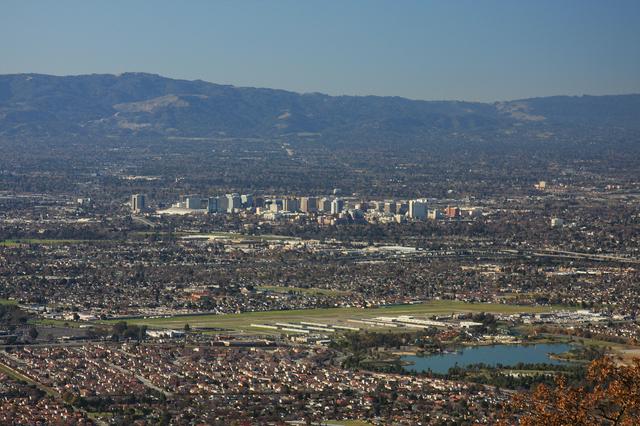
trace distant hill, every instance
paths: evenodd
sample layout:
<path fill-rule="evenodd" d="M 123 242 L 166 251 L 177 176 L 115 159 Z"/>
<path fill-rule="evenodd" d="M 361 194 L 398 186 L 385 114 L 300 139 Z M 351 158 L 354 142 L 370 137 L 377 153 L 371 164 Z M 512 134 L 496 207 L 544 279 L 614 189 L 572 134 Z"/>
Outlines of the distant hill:
<path fill-rule="evenodd" d="M 417 101 L 397 97 L 357 96 L 330 96 L 316 93 L 300 94 L 282 90 L 236 87 L 197 81 L 176 80 L 146 73 L 127 73 L 120 75 L 85 75 L 64 77 L 34 74 L 0 75 L 0 138 L 40 137 L 94 137 L 103 136 L 200 138 L 213 137 L 304 138 L 327 140 L 348 140 L 358 143 L 386 140 L 398 143 L 404 140 L 419 141 L 434 137 L 521 132 L 579 128 L 585 131 L 592 129 L 622 129 L 634 132 L 640 130 L 640 95 L 557 97 L 537 98 L 495 103 L 448 101 Z"/>

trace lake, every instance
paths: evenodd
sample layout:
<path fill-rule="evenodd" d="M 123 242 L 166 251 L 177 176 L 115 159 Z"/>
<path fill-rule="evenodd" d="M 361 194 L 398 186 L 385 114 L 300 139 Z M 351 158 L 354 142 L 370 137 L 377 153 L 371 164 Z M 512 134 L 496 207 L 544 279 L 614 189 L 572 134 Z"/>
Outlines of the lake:
<path fill-rule="evenodd" d="M 482 363 L 493 366 L 500 364 L 507 366 L 512 366 L 518 363 L 538 363 L 563 364 L 567 363 L 549 358 L 548 353 L 562 353 L 571 349 L 571 345 L 559 343 L 551 344 L 509 345 L 475 346 L 462 348 L 458 353 L 453 353 L 418 356 L 403 356 L 401 360 L 414 363 L 403 368 L 408 371 L 424 372 L 430 369 L 434 373 L 443 374 L 456 365 L 463 367 L 473 364 Z"/>

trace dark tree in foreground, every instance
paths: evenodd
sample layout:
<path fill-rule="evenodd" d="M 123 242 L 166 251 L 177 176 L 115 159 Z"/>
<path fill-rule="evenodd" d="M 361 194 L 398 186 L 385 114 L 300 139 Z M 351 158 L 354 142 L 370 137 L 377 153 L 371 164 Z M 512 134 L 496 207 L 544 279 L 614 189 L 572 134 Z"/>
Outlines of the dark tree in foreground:
<path fill-rule="evenodd" d="M 525 426 L 543 425 L 548 426 L 576 426 L 607 425 L 632 426 L 640 424 L 640 358 L 635 358 L 630 365 L 617 365 L 609 356 L 594 361 L 589 365 L 586 381 L 582 386 L 573 387 L 568 385 L 562 376 L 557 379 L 555 388 L 541 384 L 531 393 L 522 393 L 515 395 L 504 415 L 503 424 L 519 424 Z"/>
<path fill-rule="evenodd" d="M 38 337 L 39 333 L 35 327 L 31 327 L 28 332 L 29 336 L 32 340 L 34 340 Z"/>

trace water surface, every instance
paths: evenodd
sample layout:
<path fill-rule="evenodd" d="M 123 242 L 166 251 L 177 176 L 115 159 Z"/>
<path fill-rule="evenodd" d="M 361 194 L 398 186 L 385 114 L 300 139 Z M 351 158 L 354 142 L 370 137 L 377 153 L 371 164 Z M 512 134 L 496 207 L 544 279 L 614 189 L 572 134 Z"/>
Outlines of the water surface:
<path fill-rule="evenodd" d="M 447 373 L 449 369 L 457 365 L 463 367 L 473 364 L 482 363 L 493 366 L 500 364 L 507 366 L 512 366 L 519 363 L 534 363 L 565 364 L 566 362 L 549 358 L 550 353 L 562 353 L 571 349 L 570 345 L 562 343 L 555 343 L 551 344 L 511 345 L 478 346 L 461 348 L 459 352 L 454 353 L 417 356 L 403 356 L 401 360 L 410 362 L 414 364 L 405 366 L 406 370 L 411 371 L 422 372 L 430 370 L 435 373 L 442 374 Z"/>

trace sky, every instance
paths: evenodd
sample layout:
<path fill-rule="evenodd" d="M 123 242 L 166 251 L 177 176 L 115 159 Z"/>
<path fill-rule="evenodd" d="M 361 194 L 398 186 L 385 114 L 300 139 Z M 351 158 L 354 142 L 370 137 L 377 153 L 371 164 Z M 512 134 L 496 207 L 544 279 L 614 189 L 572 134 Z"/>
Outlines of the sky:
<path fill-rule="evenodd" d="M 64 0 L 49 1 L 5 0 L 0 2 L 0 73 L 40 73 L 64 75 L 96 73 L 147 72 L 175 78 L 199 79 L 216 83 L 333 94 L 403 96 L 411 99 L 490 101 L 557 95 L 640 93 L 640 0 L 452 0 L 446 1 L 374 0 L 184 1 L 142 0 L 110 1 Z"/>

